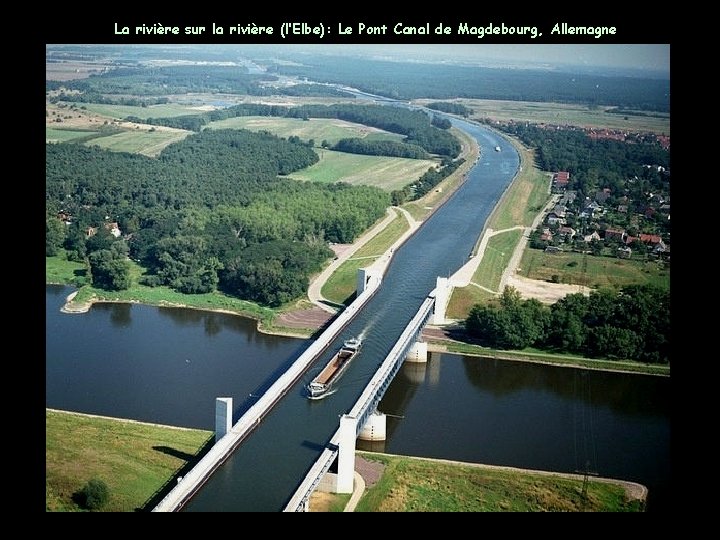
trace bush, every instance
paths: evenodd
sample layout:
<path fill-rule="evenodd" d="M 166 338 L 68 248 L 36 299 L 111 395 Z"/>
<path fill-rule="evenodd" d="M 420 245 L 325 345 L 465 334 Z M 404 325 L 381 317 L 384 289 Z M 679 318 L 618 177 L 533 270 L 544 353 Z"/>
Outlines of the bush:
<path fill-rule="evenodd" d="M 94 478 L 88 481 L 81 491 L 82 501 L 85 507 L 90 510 L 98 510 L 104 506 L 109 500 L 109 490 L 106 484 L 102 480 Z"/>

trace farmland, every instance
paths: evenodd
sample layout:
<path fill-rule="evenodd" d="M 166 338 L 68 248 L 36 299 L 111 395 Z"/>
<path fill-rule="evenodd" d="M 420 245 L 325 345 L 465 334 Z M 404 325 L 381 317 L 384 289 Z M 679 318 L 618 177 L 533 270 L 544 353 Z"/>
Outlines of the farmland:
<path fill-rule="evenodd" d="M 344 182 L 349 184 L 374 186 L 390 191 L 401 188 L 417 179 L 430 167 L 435 165 L 434 161 L 392 157 L 370 156 L 344 153 L 327 150 L 318 150 L 320 161 L 312 166 L 294 173 L 288 177 L 299 180 L 323 182 L 323 183 Z"/>
<path fill-rule="evenodd" d="M 328 145 L 333 145 L 343 138 L 361 138 L 369 140 L 392 140 L 401 141 L 403 136 L 391 133 L 374 128 L 337 119 L 314 118 L 308 121 L 296 118 L 283 118 L 250 116 L 248 117 L 235 117 L 209 123 L 207 127 L 213 129 L 247 129 L 253 131 L 265 130 L 282 137 L 296 136 L 303 140 L 313 139 L 316 145 L 320 145 L 322 141 L 327 141 Z"/>
<path fill-rule="evenodd" d="M 137 153 L 149 156 L 154 156 L 160 153 L 165 147 L 186 137 L 190 132 L 187 131 L 163 129 L 154 131 L 140 130 L 133 130 L 125 131 L 104 137 L 94 139 L 86 144 L 101 147 L 111 151 Z"/>

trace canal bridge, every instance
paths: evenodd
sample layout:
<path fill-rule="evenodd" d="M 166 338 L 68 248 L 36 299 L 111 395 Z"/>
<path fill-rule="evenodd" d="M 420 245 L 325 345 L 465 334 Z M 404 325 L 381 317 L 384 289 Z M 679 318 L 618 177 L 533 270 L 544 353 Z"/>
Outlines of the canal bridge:
<path fill-rule="evenodd" d="M 339 427 L 286 506 L 284 511 L 307 511 L 309 498 L 313 491 L 326 479 L 325 489 L 339 493 L 351 493 L 353 488 L 355 457 L 355 444 L 358 436 L 371 440 L 378 438 L 384 441 L 385 433 L 385 415 L 378 412 L 377 407 L 390 384 L 406 358 L 423 362 L 427 360 L 427 344 L 417 341 L 422 329 L 433 314 L 435 322 L 440 322 L 444 317 L 448 296 L 446 278 L 438 278 L 438 285 L 422 303 L 417 313 L 406 327 L 395 345 L 380 365 L 375 374 L 366 386 L 356 403 L 348 413 L 341 416 Z M 337 473 L 328 474 L 329 469 L 337 459 Z"/>
<path fill-rule="evenodd" d="M 419 342 L 417 338 L 432 314 L 436 323 L 443 323 L 449 294 L 448 278 L 437 278 L 437 288 L 430 293 L 365 388 L 351 411 L 341 418 L 340 427 L 330 440 L 325 449 L 287 505 L 287 509 L 306 510 L 309 497 L 339 454 L 339 473 L 331 477 L 334 490 L 341 493 L 352 492 L 354 471 L 355 440 L 364 428 L 372 439 L 374 430 L 385 431 L 385 417 L 377 412 L 377 406 L 405 358 L 409 356 L 418 361 L 427 361 L 427 344 Z M 179 510 L 223 463 L 305 372 L 313 361 L 335 340 L 340 332 L 376 292 L 381 282 L 380 271 L 364 267 L 358 271 L 356 298 L 327 328 L 241 417 L 235 424 L 231 426 L 232 412 L 232 398 L 217 398 L 216 403 L 216 442 L 208 452 L 154 508 L 153 512 L 170 512 Z"/>

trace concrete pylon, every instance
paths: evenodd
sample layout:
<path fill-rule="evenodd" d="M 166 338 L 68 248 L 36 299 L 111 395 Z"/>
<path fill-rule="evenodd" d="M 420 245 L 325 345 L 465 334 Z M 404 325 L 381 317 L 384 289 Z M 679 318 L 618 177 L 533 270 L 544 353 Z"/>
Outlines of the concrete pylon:
<path fill-rule="evenodd" d="M 358 271 L 356 285 L 356 297 L 363 293 L 367 289 L 371 289 L 380 285 L 381 277 L 377 271 L 370 268 L 360 268 Z"/>
<path fill-rule="evenodd" d="M 215 441 L 217 442 L 229 432 L 232 426 L 232 409 L 233 397 L 218 397 L 216 400 L 216 411 L 215 434 Z"/>
<path fill-rule="evenodd" d="M 365 424 L 362 428 L 358 437 L 359 439 L 367 441 L 382 441 L 386 440 L 386 434 L 387 416 L 379 411 L 374 411 L 369 417 Z"/>
<path fill-rule="evenodd" d="M 406 361 L 411 362 L 423 363 L 427 362 L 428 352 L 428 343 L 418 341 L 413 343 L 408 352 L 406 357 Z"/>
<path fill-rule="evenodd" d="M 352 493 L 354 486 L 354 476 L 355 454 L 357 427 L 357 419 L 344 414 L 340 419 L 339 438 L 339 444 L 338 467 L 336 493 Z"/>
<path fill-rule="evenodd" d="M 438 325 L 445 324 L 446 309 L 449 301 L 450 292 L 451 288 L 449 284 L 449 279 L 444 277 L 437 277 L 435 293 L 435 302 L 433 314 L 433 324 Z"/>

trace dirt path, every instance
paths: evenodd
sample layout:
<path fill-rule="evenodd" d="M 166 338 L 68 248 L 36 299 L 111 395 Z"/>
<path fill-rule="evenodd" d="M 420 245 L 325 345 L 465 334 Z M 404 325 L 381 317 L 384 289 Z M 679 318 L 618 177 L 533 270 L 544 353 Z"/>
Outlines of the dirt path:
<path fill-rule="evenodd" d="M 308 291 L 308 296 L 311 301 L 320 308 L 330 313 L 334 314 L 338 311 L 329 305 L 334 303 L 323 297 L 321 289 L 332 274 L 343 263 L 347 260 L 359 249 L 388 226 L 397 216 L 394 207 L 388 208 L 386 217 L 379 223 L 360 237 L 352 244 L 346 244 L 333 246 L 337 257 L 323 271 L 312 279 Z"/>

